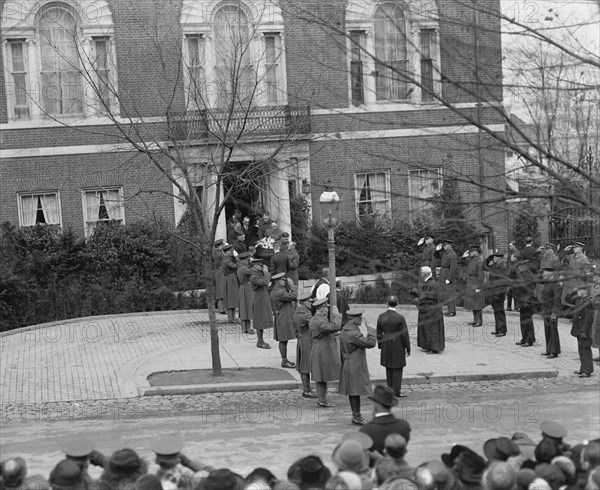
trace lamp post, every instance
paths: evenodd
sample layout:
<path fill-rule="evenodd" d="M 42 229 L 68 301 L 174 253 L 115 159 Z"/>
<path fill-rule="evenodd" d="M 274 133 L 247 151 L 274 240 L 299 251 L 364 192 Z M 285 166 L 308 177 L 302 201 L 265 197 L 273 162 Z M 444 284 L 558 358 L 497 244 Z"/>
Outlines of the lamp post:
<path fill-rule="evenodd" d="M 325 190 L 321 195 L 319 199 L 321 216 L 321 221 L 328 231 L 329 274 L 330 292 L 329 298 L 330 306 L 337 305 L 336 284 L 335 255 L 335 249 L 334 230 L 339 224 L 339 195 L 334 191 L 330 180 L 328 180 Z"/>

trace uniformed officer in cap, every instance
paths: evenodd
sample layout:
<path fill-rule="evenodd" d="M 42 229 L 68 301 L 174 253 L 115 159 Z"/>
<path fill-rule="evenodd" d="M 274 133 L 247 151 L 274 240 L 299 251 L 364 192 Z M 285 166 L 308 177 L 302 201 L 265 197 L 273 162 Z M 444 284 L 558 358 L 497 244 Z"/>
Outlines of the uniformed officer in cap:
<path fill-rule="evenodd" d="M 330 408 L 335 406 L 327 401 L 326 397 L 327 393 L 327 382 L 338 380 L 340 373 L 340 354 L 335 335 L 340 330 L 342 318 L 336 305 L 331 305 L 331 322 L 328 318 L 328 298 L 314 300 L 313 305 L 317 311 L 309 323 L 309 327 L 313 341 L 311 353 L 311 373 L 317 387 L 318 402 L 318 406 L 324 408 Z"/>
<path fill-rule="evenodd" d="M 360 396 L 372 395 L 371 383 L 366 356 L 366 349 L 376 347 L 376 330 L 363 324 L 363 316 L 364 310 L 353 308 L 346 312 L 348 319 L 342 330 L 340 338 L 341 368 L 339 386 L 339 393 L 348 396 L 352 412 L 351 424 L 361 426 L 367 422 L 361 415 Z"/>
<path fill-rule="evenodd" d="M 197 461 L 193 461 L 188 458 L 182 453 L 183 445 L 182 441 L 176 438 L 170 437 L 165 437 L 154 440 L 150 445 L 150 449 L 156 454 L 155 462 L 159 467 L 156 475 L 160 478 L 164 490 L 191 489 L 193 485 L 193 477 L 195 473 L 204 472 L 209 473 L 213 468 Z"/>
<path fill-rule="evenodd" d="M 271 276 L 274 285 L 273 286 L 270 296 L 274 310 L 275 326 L 275 332 L 274 339 L 279 342 L 279 349 L 282 360 L 281 366 L 287 368 L 295 368 L 295 364 L 289 361 L 287 357 L 287 347 L 288 341 L 294 339 L 296 335 L 294 325 L 294 312 L 296 307 L 297 295 L 297 288 L 291 279 L 286 277 L 285 272 L 280 272 Z"/>
<path fill-rule="evenodd" d="M 506 316 L 504 306 L 506 292 L 509 282 L 508 275 L 508 271 L 503 253 L 496 249 L 485 261 L 483 265 L 483 270 L 489 272 L 488 281 L 486 287 L 486 295 L 494 312 L 495 328 L 492 334 L 501 337 L 505 336 L 507 332 L 507 327 Z"/>
<path fill-rule="evenodd" d="M 562 450 L 569 447 L 562 441 L 568 434 L 566 428 L 557 422 L 551 421 L 543 421 L 540 423 L 540 427 L 542 438 L 552 441 L 556 446 Z"/>
<path fill-rule="evenodd" d="M 71 460 L 78 464 L 82 471 L 82 475 L 85 480 L 89 482 L 93 481 L 87 471 L 89 464 L 91 464 L 95 466 L 104 467 L 107 461 L 101 453 L 95 450 L 93 444 L 87 439 L 79 437 L 71 439 L 65 443 L 61 449 L 64 453 L 67 459 Z"/>
<path fill-rule="evenodd" d="M 312 339 L 309 328 L 309 323 L 312 318 L 311 307 L 312 298 L 310 291 L 298 295 L 298 305 L 294 314 L 294 325 L 297 341 L 296 368 L 300 374 L 303 387 L 303 391 L 302 396 L 306 398 L 315 398 L 318 396 L 312 391 L 310 383 Z"/>
<path fill-rule="evenodd" d="M 447 305 L 448 310 L 445 316 L 456 316 L 456 303 L 455 305 L 456 293 L 455 284 L 458 272 L 457 269 L 457 255 L 452 246 L 454 241 L 450 239 L 444 239 L 443 244 L 444 251 L 441 260 L 441 265 L 438 284 L 439 284 L 441 300 Z"/>

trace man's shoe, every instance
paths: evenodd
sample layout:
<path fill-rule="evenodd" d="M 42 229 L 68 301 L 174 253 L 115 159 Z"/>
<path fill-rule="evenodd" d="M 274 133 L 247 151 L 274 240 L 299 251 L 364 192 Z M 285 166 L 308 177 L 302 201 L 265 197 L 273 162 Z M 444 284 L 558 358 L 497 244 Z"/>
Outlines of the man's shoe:
<path fill-rule="evenodd" d="M 581 371 L 574 371 L 574 374 L 579 375 L 583 374 L 582 373 Z"/>
<path fill-rule="evenodd" d="M 295 368 L 296 366 L 295 364 L 291 362 L 286 359 L 282 361 L 281 366 L 285 368 Z"/>
<path fill-rule="evenodd" d="M 477 322 L 474 321 L 466 323 L 471 326 L 472 324 L 473 326 L 476 325 Z"/>
<path fill-rule="evenodd" d="M 494 335 L 497 337 L 502 337 L 506 336 L 506 333 L 498 333 Z"/>
<path fill-rule="evenodd" d="M 431 350 L 426 352 L 428 354 L 439 354 L 439 351 L 435 350 Z"/>
<path fill-rule="evenodd" d="M 407 394 L 401 393 L 396 395 L 394 396 L 398 398 L 403 398 L 408 396 Z"/>
<path fill-rule="evenodd" d="M 477 323 L 473 324 L 474 329 L 475 328 L 478 327 L 482 327 L 482 323 Z"/>
<path fill-rule="evenodd" d="M 551 354 L 547 352 L 544 352 L 540 354 L 543 356 L 550 356 Z"/>
<path fill-rule="evenodd" d="M 547 358 L 550 359 L 554 359 L 558 357 L 558 354 L 549 354 Z"/>
<path fill-rule="evenodd" d="M 520 345 L 523 347 L 529 347 L 533 346 L 533 342 L 528 342 Z"/>
<path fill-rule="evenodd" d="M 258 348 L 265 349 L 270 349 L 271 347 L 268 343 L 262 342 L 258 342 L 257 345 Z"/>
<path fill-rule="evenodd" d="M 249 335 L 256 335 L 256 331 L 252 329 L 249 329 L 242 333 Z"/>
<path fill-rule="evenodd" d="M 335 405 L 331 403 L 326 401 L 327 402 L 319 402 L 317 403 L 318 407 L 325 408 L 335 408 Z"/>
<path fill-rule="evenodd" d="M 318 395 L 317 394 L 312 392 L 313 391 L 303 391 L 302 396 L 306 398 L 313 398 L 313 399 L 318 397 Z"/>
<path fill-rule="evenodd" d="M 517 345 L 521 346 L 525 344 L 527 342 L 521 341 L 517 342 L 516 341 L 516 345 Z"/>
<path fill-rule="evenodd" d="M 581 378 L 587 378 L 591 377 L 591 373 L 582 373 L 578 376 Z"/>
<path fill-rule="evenodd" d="M 452 317 L 456 316 L 456 313 L 446 312 L 448 313 L 443 314 L 448 317 Z"/>
<path fill-rule="evenodd" d="M 354 425 L 361 426 L 365 425 L 367 422 L 362 416 L 357 416 L 359 417 L 354 417 L 351 419 L 351 423 Z"/>

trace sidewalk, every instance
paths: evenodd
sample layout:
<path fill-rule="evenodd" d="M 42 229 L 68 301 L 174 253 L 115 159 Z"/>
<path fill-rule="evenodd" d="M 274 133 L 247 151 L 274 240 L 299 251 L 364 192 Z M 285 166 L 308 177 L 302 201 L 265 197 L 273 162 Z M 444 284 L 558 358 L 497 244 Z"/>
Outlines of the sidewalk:
<path fill-rule="evenodd" d="M 46 324 L 4 333 L 0 336 L 0 396 L 3 404 L 22 404 L 132 398 L 142 395 L 228 391 L 249 391 L 255 389 L 298 389 L 301 380 L 296 370 L 285 369 L 293 376 L 294 381 L 259 383 L 170 387 L 150 387 L 146 377 L 155 372 L 211 368 L 208 314 L 206 310 L 196 310 L 96 317 Z M 410 390 L 410 384 L 491 379 L 569 376 L 579 367 L 576 340 L 570 336 L 570 321 L 559 321 L 562 352 L 559 358 L 550 360 L 540 355 L 544 347 L 543 322 L 539 316 L 534 317 L 537 343 L 526 349 L 514 344 L 520 339 L 518 314 L 507 313 L 508 331 L 507 337 L 497 338 L 490 334 L 494 329 L 492 312 L 484 311 L 484 327 L 474 329 L 466 324 L 473 318 L 471 312 L 458 309 L 456 317 L 446 318 L 446 349 L 441 355 L 427 355 L 416 346 L 416 307 L 403 306 L 398 309 L 406 318 L 413 347 L 404 376 L 405 384 Z M 271 350 L 256 349 L 256 336 L 241 335 L 240 326 L 225 323 L 225 317 L 219 314 L 221 342 L 221 362 L 224 369 L 259 367 L 281 368 L 279 352 L 270 332 L 264 338 L 273 345 Z M 385 379 L 385 370 L 379 364 L 379 348 L 367 350 L 371 378 L 375 382 Z M 382 305 L 360 305 L 370 325 L 375 326 L 378 315 L 386 310 Z M 288 356 L 292 362 L 295 358 L 296 341 L 288 343 Z"/>

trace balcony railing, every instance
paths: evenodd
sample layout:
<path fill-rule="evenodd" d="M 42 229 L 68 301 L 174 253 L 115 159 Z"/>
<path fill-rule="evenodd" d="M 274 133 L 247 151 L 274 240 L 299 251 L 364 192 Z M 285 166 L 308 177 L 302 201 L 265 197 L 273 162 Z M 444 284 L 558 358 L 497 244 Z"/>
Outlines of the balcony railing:
<path fill-rule="evenodd" d="M 237 136 L 255 136 L 302 134 L 310 133 L 310 107 L 303 108 L 287 106 L 251 107 L 247 112 L 238 110 L 232 112 L 222 109 L 206 109 L 188 112 L 171 120 L 170 135 L 171 140 L 183 140 L 214 137 L 221 138 Z"/>

